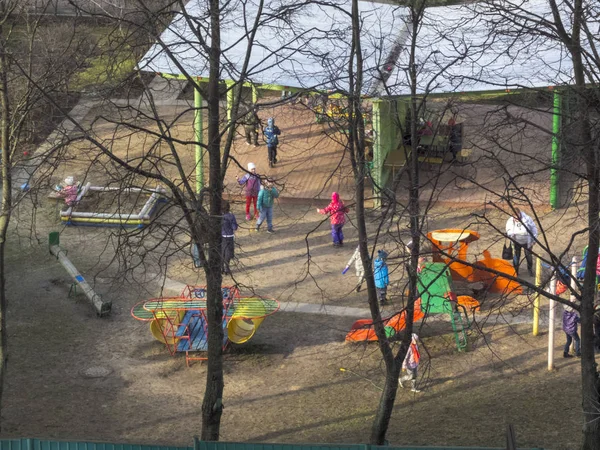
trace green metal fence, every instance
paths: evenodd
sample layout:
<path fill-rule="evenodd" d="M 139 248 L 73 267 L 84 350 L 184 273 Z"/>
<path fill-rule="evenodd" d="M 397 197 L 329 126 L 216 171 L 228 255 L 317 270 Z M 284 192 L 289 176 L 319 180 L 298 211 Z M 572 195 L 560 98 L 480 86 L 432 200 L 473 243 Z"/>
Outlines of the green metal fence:
<path fill-rule="evenodd" d="M 121 444 L 90 442 L 57 441 L 34 439 L 2 439 L 0 443 L 0 450 L 505 450 L 500 448 L 470 447 L 430 447 L 408 446 L 401 447 L 368 445 L 364 444 L 340 444 L 336 445 L 316 444 L 312 445 L 286 444 L 247 443 L 225 442 L 205 442 L 195 439 L 193 447 L 157 446 L 151 445 Z M 530 450 L 544 450 L 542 449 L 526 449 Z"/>
<path fill-rule="evenodd" d="M 0 450 L 194 450 L 193 447 L 158 446 L 148 445 L 124 444 L 101 443 L 95 442 L 56 441 L 35 439 L 2 439 L 0 442 Z"/>
<path fill-rule="evenodd" d="M 195 446 L 194 450 L 506 450 L 500 448 L 478 447 L 432 447 L 410 446 L 397 447 L 393 446 L 379 446 L 363 444 L 343 444 L 333 445 L 309 444 L 305 445 L 291 444 L 275 444 L 220 442 L 205 442 L 195 439 Z M 542 449 L 527 449 L 530 450 L 544 450 Z"/>

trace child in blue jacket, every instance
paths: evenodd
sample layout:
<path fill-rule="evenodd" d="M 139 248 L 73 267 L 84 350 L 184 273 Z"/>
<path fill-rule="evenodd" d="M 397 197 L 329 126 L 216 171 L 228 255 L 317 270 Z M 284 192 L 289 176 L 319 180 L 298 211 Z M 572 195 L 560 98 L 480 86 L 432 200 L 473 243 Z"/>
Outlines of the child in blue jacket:
<path fill-rule="evenodd" d="M 273 168 L 277 161 L 277 155 L 278 137 L 281 133 L 280 129 L 275 125 L 275 118 L 269 118 L 267 122 L 267 126 L 263 132 L 267 144 L 268 152 L 269 167 Z"/>
<path fill-rule="evenodd" d="M 384 306 L 387 302 L 387 287 L 389 284 L 389 280 L 388 267 L 386 261 L 388 254 L 383 250 L 378 250 L 378 256 L 374 262 L 374 277 L 376 290 L 378 299 L 381 306 Z"/>

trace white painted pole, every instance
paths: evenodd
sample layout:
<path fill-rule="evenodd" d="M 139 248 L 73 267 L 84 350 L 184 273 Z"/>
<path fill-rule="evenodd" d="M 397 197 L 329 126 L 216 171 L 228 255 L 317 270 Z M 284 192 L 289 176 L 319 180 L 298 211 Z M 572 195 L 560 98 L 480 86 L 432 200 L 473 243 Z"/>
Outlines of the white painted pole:
<path fill-rule="evenodd" d="M 111 312 L 111 302 L 103 300 L 100 295 L 96 294 L 95 292 L 67 257 L 65 251 L 57 245 L 50 245 L 50 251 L 64 267 L 84 293 L 89 300 L 99 316 L 104 316 Z"/>
<path fill-rule="evenodd" d="M 549 320 L 548 343 L 548 370 L 551 371 L 554 369 L 554 353 L 555 331 L 555 318 L 556 302 L 553 300 L 549 300 Z M 556 276 L 553 276 L 550 282 L 550 293 L 555 295 L 556 291 Z"/>
<path fill-rule="evenodd" d="M 140 218 L 139 214 L 134 214 L 106 213 L 84 212 L 75 212 L 68 214 L 61 212 L 61 217 L 65 217 L 68 216 L 74 218 L 87 218 L 108 219 L 131 220 L 139 220 Z"/>
<path fill-rule="evenodd" d="M 141 219 L 148 219 L 147 214 L 148 216 L 148 211 L 152 208 L 158 199 L 159 198 L 159 194 L 155 192 L 154 192 L 147 201 L 140 212 L 139 211 L 138 217 Z"/>

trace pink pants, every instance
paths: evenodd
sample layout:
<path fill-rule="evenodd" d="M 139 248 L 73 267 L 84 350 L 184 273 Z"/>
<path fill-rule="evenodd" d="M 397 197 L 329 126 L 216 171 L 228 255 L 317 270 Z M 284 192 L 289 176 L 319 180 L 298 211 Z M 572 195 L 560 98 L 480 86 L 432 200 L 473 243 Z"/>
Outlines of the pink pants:
<path fill-rule="evenodd" d="M 246 215 L 250 215 L 250 207 L 251 203 L 253 204 L 254 208 L 254 214 L 255 218 L 258 214 L 257 213 L 257 196 L 246 196 Z"/>

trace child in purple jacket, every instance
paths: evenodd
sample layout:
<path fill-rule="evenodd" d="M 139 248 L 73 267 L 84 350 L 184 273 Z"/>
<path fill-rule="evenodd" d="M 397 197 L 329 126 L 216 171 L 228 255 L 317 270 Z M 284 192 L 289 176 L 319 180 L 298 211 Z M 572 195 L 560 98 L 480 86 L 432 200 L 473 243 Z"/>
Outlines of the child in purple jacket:
<path fill-rule="evenodd" d="M 240 185 L 244 186 L 245 190 L 246 204 L 246 220 L 250 220 L 253 218 L 250 214 L 250 205 L 253 204 L 254 208 L 254 217 L 258 218 L 257 203 L 257 199 L 261 184 L 260 178 L 256 173 L 256 167 L 254 163 L 250 162 L 248 165 L 248 171 L 251 173 L 246 173 L 241 179 L 236 175 L 236 179 Z"/>
<path fill-rule="evenodd" d="M 577 331 L 578 325 L 580 318 L 576 310 L 565 304 L 562 321 L 562 328 L 566 335 L 566 342 L 563 355 L 564 358 L 569 358 L 573 356 L 569 352 L 570 347 L 572 342 L 575 341 L 575 352 L 577 357 L 581 357 L 580 348 L 580 338 Z"/>

